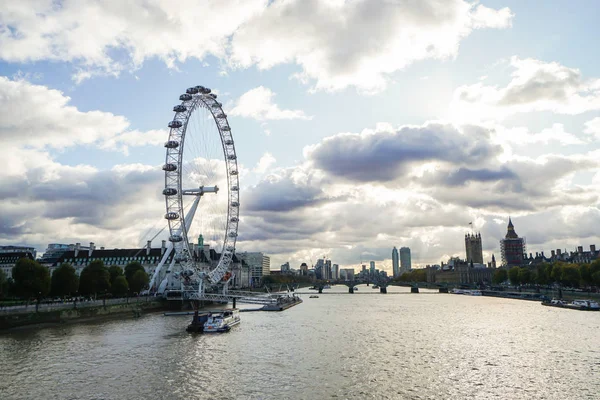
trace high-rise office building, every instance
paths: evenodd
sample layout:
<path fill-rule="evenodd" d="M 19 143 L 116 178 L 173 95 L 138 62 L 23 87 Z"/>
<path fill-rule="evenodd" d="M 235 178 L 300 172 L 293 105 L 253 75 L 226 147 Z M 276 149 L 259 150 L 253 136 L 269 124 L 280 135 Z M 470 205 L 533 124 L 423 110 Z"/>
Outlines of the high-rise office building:
<path fill-rule="evenodd" d="M 374 276 L 375 270 L 375 263 L 374 261 L 370 261 L 370 269 L 369 267 L 370 276 Z"/>
<path fill-rule="evenodd" d="M 395 278 L 399 276 L 400 272 L 399 267 L 399 256 L 398 251 L 396 247 L 393 247 L 392 254 L 393 278 L 394 277 Z"/>
<path fill-rule="evenodd" d="M 402 247 L 399 252 L 400 254 L 400 274 L 402 274 L 411 270 L 411 253 L 410 248 L 406 247 Z"/>
<path fill-rule="evenodd" d="M 337 264 L 333 264 L 332 267 L 332 279 L 336 280 L 340 279 L 340 272 L 339 265 Z"/>
<path fill-rule="evenodd" d="M 482 243 L 481 237 L 480 233 L 471 235 L 469 234 L 465 235 L 466 261 L 469 263 L 476 263 L 483 264 Z"/>

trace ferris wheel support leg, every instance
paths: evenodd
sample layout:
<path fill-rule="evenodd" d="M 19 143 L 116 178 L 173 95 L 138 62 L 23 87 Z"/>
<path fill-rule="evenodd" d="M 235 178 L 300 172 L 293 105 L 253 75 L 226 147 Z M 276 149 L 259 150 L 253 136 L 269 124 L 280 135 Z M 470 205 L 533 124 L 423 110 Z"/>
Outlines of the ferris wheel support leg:
<path fill-rule="evenodd" d="M 150 282 L 149 286 L 151 290 L 155 284 L 160 273 L 168 257 L 173 249 L 173 244 L 174 243 L 170 242 L 164 254 L 154 273 Z"/>

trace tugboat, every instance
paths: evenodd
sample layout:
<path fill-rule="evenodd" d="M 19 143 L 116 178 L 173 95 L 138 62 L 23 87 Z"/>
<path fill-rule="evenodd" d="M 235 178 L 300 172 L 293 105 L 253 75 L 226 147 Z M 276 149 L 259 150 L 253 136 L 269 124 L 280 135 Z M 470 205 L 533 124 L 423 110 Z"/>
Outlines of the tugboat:
<path fill-rule="evenodd" d="M 239 309 L 235 308 L 231 309 L 227 309 L 220 312 L 210 314 L 207 321 L 205 322 L 203 331 L 207 333 L 223 332 L 227 332 L 234 326 L 241 322 L 239 314 Z"/>

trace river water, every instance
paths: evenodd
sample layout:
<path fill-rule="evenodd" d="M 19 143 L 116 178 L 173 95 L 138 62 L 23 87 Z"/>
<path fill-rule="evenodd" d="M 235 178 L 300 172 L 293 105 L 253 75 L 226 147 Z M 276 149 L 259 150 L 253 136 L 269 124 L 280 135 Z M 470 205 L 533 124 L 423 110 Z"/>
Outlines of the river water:
<path fill-rule="evenodd" d="M 375 290 L 362 285 L 355 295 L 334 295 L 348 290 L 337 285 L 315 300 L 303 295 L 304 303 L 283 312 L 251 312 L 242 314 L 242 323 L 227 334 L 194 335 L 184 332 L 191 317 L 166 317 L 161 314 L 151 314 L 138 319 L 124 319 L 15 331 L 0 335 L 0 399 L 368 399 L 600 399 L 600 314 L 543 307 L 537 302 L 431 293 L 377 295 Z M 406 292 L 408 288 L 390 288 L 389 292 Z"/>

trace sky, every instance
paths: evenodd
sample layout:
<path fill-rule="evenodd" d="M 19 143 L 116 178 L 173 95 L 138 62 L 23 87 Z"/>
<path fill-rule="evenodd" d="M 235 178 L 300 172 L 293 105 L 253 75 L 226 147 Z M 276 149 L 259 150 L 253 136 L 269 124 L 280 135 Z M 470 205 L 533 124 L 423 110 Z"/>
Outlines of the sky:
<path fill-rule="evenodd" d="M 505 234 L 509 215 L 531 253 L 600 244 L 600 75 L 597 70 L 600 4 L 596 1 L 510 0 L 185 0 L 77 1 L 5 1 L 0 11 L 0 172 L 0 245 L 32 245 L 42 253 L 48 243 L 92 243 L 114 249 L 141 246 L 164 226 L 164 144 L 178 96 L 191 86 L 209 86 L 224 105 L 235 142 L 240 172 L 240 222 L 237 250 L 261 251 L 271 256 L 272 270 L 288 260 L 293 268 L 325 256 L 344 267 L 356 267 L 373 259 L 379 268 L 391 270 L 391 248 L 411 247 L 413 267 L 439 263 L 453 256 L 464 256 L 464 234 L 481 231 L 485 261 L 500 255 L 499 241 Z M 153 243 L 167 236 L 164 230 Z"/>

